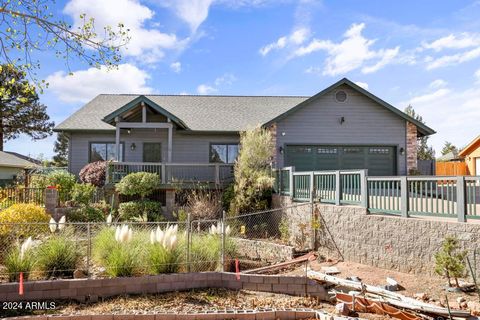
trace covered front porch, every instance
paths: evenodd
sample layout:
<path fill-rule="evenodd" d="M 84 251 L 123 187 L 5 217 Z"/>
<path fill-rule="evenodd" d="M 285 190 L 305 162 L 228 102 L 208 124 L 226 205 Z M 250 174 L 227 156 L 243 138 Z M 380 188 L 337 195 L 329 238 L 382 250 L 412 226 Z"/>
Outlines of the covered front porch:
<path fill-rule="evenodd" d="M 106 184 L 115 184 L 128 174 L 134 172 L 150 172 L 158 174 L 161 180 L 161 187 L 170 188 L 174 185 L 189 186 L 204 185 L 217 187 L 225 185 L 231 182 L 233 178 L 233 165 L 219 162 L 211 162 L 209 151 L 211 141 L 202 136 L 190 134 L 188 129 L 181 119 L 176 117 L 148 98 L 140 96 L 123 107 L 106 116 L 103 121 L 115 126 L 115 142 L 104 147 L 108 159 L 109 149 L 112 156 L 106 172 Z M 214 137 L 215 141 L 231 141 L 232 137 Z M 100 148 L 105 144 L 99 143 Z"/>
<path fill-rule="evenodd" d="M 130 173 L 137 172 L 149 172 L 159 174 L 161 181 L 161 187 L 168 188 L 174 186 L 189 186 L 193 187 L 200 186 L 223 187 L 233 181 L 233 164 L 211 163 L 163 163 L 141 162 L 118 162 L 114 161 L 109 163 L 107 168 L 106 179 L 106 184 L 114 184 L 118 182 L 125 176 Z"/>

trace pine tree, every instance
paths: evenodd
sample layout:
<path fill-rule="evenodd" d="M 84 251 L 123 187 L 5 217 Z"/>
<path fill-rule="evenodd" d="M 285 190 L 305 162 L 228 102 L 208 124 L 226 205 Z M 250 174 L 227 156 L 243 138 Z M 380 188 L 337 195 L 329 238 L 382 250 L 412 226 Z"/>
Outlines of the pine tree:
<path fill-rule="evenodd" d="M 451 152 L 453 152 L 455 154 L 459 153 L 458 152 L 458 148 L 450 142 L 446 141 L 445 140 L 444 146 L 441 151 L 442 155 L 445 155 Z"/>
<path fill-rule="evenodd" d="M 29 135 L 34 140 L 43 139 L 52 134 L 52 129 L 55 123 L 50 121 L 50 119 L 46 112 L 46 106 L 40 103 L 36 88 L 27 81 L 25 72 L 16 68 L 10 64 L 0 65 L 0 151 L 4 150 L 4 142 L 16 138 L 21 134 Z"/>
<path fill-rule="evenodd" d="M 433 148 L 434 147 L 428 146 L 428 141 L 429 137 L 427 136 L 423 136 L 425 137 L 418 138 L 417 141 L 417 159 L 422 160 L 434 160 L 435 158 L 435 152 Z M 410 104 L 405 110 L 404 112 L 416 120 L 422 123 L 425 123 L 423 119 L 423 117 L 416 113 L 412 106 Z"/>
<path fill-rule="evenodd" d="M 69 142 L 68 135 L 63 132 L 59 132 L 57 135 L 57 139 L 54 144 L 54 152 L 57 153 L 53 156 L 53 160 L 55 164 L 55 166 L 60 167 L 66 167 L 68 164 L 68 144 Z"/>
<path fill-rule="evenodd" d="M 466 268 L 465 263 L 467 252 L 465 251 L 459 251 L 460 247 L 458 243 L 458 239 L 451 236 L 447 236 L 443 242 L 440 251 L 434 255 L 436 264 L 435 269 L 436 273 L 447 278 L 449 286 L 451 286 L 451 279 L 453 278 L 457 287 L 459 286 L 458 279 L 464 277 Z"/>

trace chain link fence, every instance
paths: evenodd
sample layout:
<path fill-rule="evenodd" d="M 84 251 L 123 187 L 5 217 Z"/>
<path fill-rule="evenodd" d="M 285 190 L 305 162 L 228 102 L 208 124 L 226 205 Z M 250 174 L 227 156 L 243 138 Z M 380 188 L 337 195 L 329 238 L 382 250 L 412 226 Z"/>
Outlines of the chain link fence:
<path fill-rule="evenodd" d="M 261 243 L 287 245 L 294 245 L 295 214 L 302 215 L 307 204 L 302 203 L 294 206 L 234 216 L 224 215 L 218 219 L 204 220 L 193 220 L 188 214 L 186 221 L 152 222 L 87 223 L 0 223 L 0 282 L 17 281 L 21 271 L 25 278 L 33 280 L 63 277 L 90 277 L 127 276 L 179 272 L 219 271 L 235 271 L 235 261 L 244 261 L 249 257 L 239 256 L 239 246 L 246 243 L 254 248 Z"/>

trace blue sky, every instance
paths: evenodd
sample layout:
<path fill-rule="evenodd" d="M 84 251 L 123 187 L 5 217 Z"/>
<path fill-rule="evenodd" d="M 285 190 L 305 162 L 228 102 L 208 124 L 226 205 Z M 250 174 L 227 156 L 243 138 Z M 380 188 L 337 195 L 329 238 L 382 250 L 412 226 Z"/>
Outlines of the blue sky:
<path fill-rule="evenodd" d="M 99 93 L 225 94 L 232 95 L 312 95 L 343 77 L 347 77 L 402 110 L 410 103 L 437 132 L 430 140 L 438 155 L 445 139 L 461 147 L 480 134 L 480 17 L 480 1 L 371 1 L 347 0 L 343 1 L 201 0 L 144 0 L 71 0 L 58 1 L 53 11 L 75 24 L 80 13 L 95 17 L 97 26 L 122 22 L 131 29 L 131 41 L 123 54 L 124 58 L 118 70 L 92 69 L 73 60 L 70 66 L 75 75 L 69 76 L 62 60 L 55 59 L 53 52 L 46 52 L 39 56 L 42 66 L 39 75 L 51 84 L 40 98 L 57 124 Z M 5 149 L 32 155 L 43 154 L 46 158 L 53 155 L 54 136 L 45 140 L 33 142 L 26 137 L 7 142 Z"/>

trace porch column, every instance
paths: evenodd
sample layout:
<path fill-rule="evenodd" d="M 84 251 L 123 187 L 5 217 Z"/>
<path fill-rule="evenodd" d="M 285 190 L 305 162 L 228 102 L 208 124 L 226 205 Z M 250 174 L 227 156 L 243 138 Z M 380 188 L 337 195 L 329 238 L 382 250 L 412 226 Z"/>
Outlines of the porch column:
<path fill-rule="evenodd" d="M 119 119 L 118 117 L 115 119 L 116 123 L 116 141 L 115 139 L 116 147 L 116 153 L 115 157 L 116 161 L 120 161 L 120 130 L 119 123 Z"/>
<path fill-rule="evenodd" d="M 172 146 L 173 138 L 172 136 L 173 132 L 172 127 L 171 125 L 168 129 L 168 139 L 167 156 L 167 160 L 169 163 L 172 162 Z"/>

